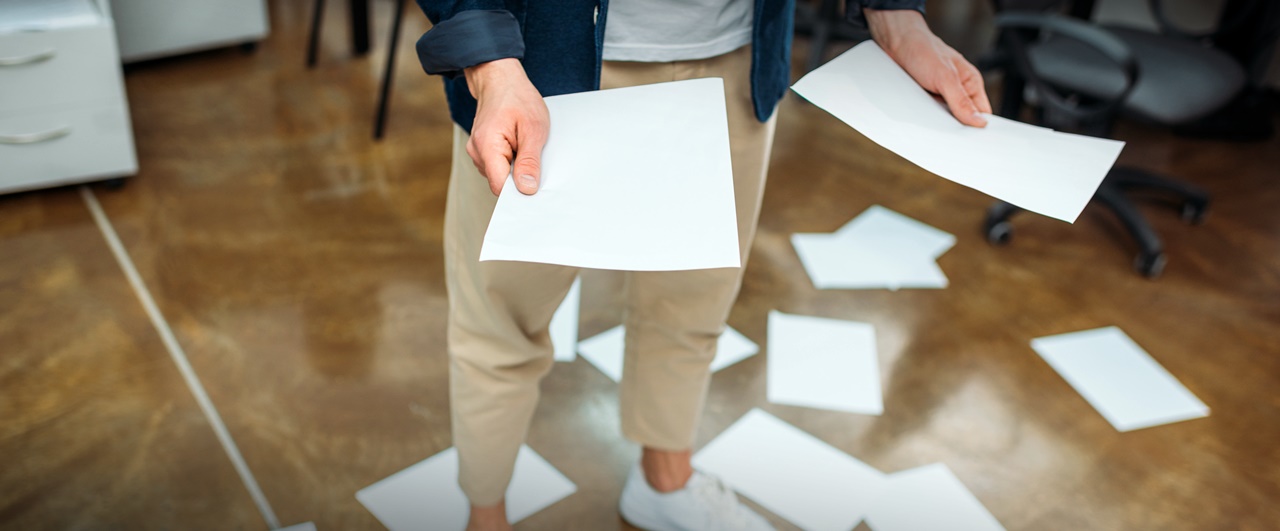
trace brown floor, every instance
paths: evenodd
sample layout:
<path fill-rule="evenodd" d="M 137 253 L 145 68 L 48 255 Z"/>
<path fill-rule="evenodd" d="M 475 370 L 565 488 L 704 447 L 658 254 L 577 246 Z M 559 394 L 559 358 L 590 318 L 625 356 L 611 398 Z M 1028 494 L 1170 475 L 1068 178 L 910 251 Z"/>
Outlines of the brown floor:
<path fill-rule="evenodd" d="M 1147 281 L 1129 269 L 1133 248 L 1108 216 L 1090 208 L 1074 226 L 1028 215 L 1017 219 L 1015 241 L 1006 248 L 989 247 L 977 227 L 989 198 L 930 175 L 874 145 L 823 112 L 791 96 L 783 103 L 761 228 L 730 324 L 763 345 L 769 309 L 871 322 L 877 327 L 886 413 L 875 417 L 770 405 L 764 399 L 764 354 L 715 375 L 699 440 L 704 444 L 752 407 L 761 407 L 884 471 L 943 461 L 1008 529 L 1275 529 L 1280 523 L 1280 283 L 1280 139 L 1251 145 L 1191 140 L 1132 124 L 1120 128 L 1129 145 L 1121 160 L 1197 183 L 1215 194 L 1213 213 L 1205 226 L 1189 227 L 1157 204 L 1146 210 L 1168 245 L 1170 261 L 1163 279 Z M 377 144 L 368 138 L 382 56 L 349 57 L 341 2 L 332 2 L 320 66 L 310 72 L 302 67 L 309 1 L 271 1 L 274 34 L 252 55 L 226 49 L 131 67 L 127 79 L 142 170 L 121 192 L 96 192 L 283 525 L 315 520 L 321 530 L 381 528 L 354 497 L 355 491 L 449 446 L 444 340 L 446 306 L 440 245 L 451 133 L 438 82 L 421 74 L 407 42 L 401 52 L 388 138 Z M 0 196 L 0 456 L 0 529 L 260 529 L 266 526 L 73 188 Z M 615 385 L 581 360 L 558 366 L 548 378 L 529 444 L 578 484 L 580 492 L 523 522 L 521 529 L 622 529 L 614 504 L 635 449 L 617 434 Z M 1210 418 L 1119 434 L 1029 348 L 1030 338 L 1108 325 L 1119 325 L 1214 410 Z M 960 242 L 940 260 L 952 284 L 947 290 L 814 291 L 787 239 L 792 232 L 830 231 L 877 202 L 955 234 Z M 602 331 L 616 320 L 607 279 L 597 277 L 588 290 L 582 336 Z M 944 35 L 974 27 L 983 10 L 949 7 L 931 12 Z M 953 34 L 965 52 L 981 48 L 980 29 Z M 406 42 L 426 28 L 420 14 L 407 16 Z M 389 3 L 376 2 L 380 29 L 389 21 Z"/>

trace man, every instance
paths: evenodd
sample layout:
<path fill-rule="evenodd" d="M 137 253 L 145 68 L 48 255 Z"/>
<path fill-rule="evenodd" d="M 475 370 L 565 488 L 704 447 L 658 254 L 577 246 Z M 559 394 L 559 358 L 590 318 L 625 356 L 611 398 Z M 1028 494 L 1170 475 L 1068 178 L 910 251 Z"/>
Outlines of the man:
<path fill-rule="evenodd" d="M 510 173 L 521 194 L 537 193 L 540 157 L 550 126 L 543 96 L 704 77 L 722 77 L 725 84 L 741 254 L 744 267 L 756 226 L 775 123 L 774 109 L 788 87 L 794 0 L 417 0 L 435 25 L 417 44 L 425 71 L 442 75 L 456 128 L 445 224 L 446 279 L 450 298 L 449 336 L 452 431 L 460 462 L 459 483 L 471 503 L 469 531 L 511 529 L 505 515 L 504 495 L 538 398 L 538 383 L 554 363 L 548 323 L 578 272 L 575 268 L 545 264 L 478 261 L 481 241 L 501 188 Z M 654 530 L 757 530 L 771 527 L 714 478 L 692 470 L 690 460 L 695 429 L 709 382 L 709 365 L 741 281 L 742 268 L 689 271 L 626 273 L 626 358 L 620 396 L 623 434 L 643 446 L 642 458 L 625 485 L 619 509 L 624 519 L 637 527 Z M 874 39 L 926 89 L 942 96 L 958 120 L 981 127 L 990 108 L 978 70 L 929 32 L 922 15 L 924 0 L 850 0 L 847 12 L 866 19 Z"/>

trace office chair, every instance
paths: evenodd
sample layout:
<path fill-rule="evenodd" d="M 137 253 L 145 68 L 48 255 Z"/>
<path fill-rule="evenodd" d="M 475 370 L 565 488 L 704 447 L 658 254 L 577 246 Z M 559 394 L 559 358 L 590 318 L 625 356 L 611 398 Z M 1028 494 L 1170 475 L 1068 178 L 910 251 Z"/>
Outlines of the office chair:
<path fill-rule="evenodd" d="M 1036 117 L 1043 125 L 1098 136 L 1110 136 L 1115 120 L 1121 116 L 1170 128 L 1192 122 L 1221 109 L 1245 88 L 1245 70 L 1226 53 L 1200 44 L 1184 35 L 1161 34 L 1120 26 L 1102 26 L 1061 14 L 1066 2 L 1058 0 L 995 0 L 999 35 L 996 51 L 979 62 L 980 68 L 999 69 L 1005 73 L 1003 95 L 998 111 L 1001 116 L 1017 119 L 1025 103 L 1032 103 Z M 1167 261 L 1161 240 L 1125 193 L 1138 191 L 1153 192 L 1172 197 L 1179 206 L 1183 220 L 1196 225 L 1203 221 L 1210 199 L 1203 189 L 1134 168 L 1117 166 L 1110 171 L 1093 197 L 1114 213 L 1140 248 L 1133 267 L 1148 279 L 1160 276 Z M 1013 234 L 1010 218 L 1020 210 L 1012 205 L 999 201 L 988 210 L 982 230 L 993 245 L 1007 244 Z M 1159 0 L 1150 0 L 1160 22 L 1166 22 Z M 1073 9 L 1072 15 L 1087 16 L 1087 10 Z"/>

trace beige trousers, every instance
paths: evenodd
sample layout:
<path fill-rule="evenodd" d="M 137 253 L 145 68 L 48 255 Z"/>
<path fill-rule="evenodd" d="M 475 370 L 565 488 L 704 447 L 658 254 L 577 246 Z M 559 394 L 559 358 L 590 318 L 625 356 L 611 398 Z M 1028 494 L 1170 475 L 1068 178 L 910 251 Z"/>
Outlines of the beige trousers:
<path fill-rule="evenodd" d="M 453 439 L 460 458 L 459 483 L 473 505 L 487 506 L 502 500 L 512 474 L 517 451 L 524 440 L 539 396 L 539 381 L 555 363 L 547 326 L 578 272 L 577 268 L 535 263 L 478 261 L 482 239 L 497 200 L 465 151 L 467 134 L 457 127 L 446 210 L 445 241 L 446 273 L 450 304 L 448 331 Z M 690 449 L 710 378 L 709 365 L 741 281 L 742 268 L 667 272 L 625 272 L 626 342 L 623 378 L 620 389 L 621 421 L 624 436 L 642 445 L 665 450 Z M 722 77 L 725 83 L 740 244 L 745 266 L 760 207 L 776 120 L 760 123 L 753 113 L 750 82 L 750 46 L 710 59 L 669 63 L 605 62 L 602 70 L 602 89 L 706 77 Z"/>

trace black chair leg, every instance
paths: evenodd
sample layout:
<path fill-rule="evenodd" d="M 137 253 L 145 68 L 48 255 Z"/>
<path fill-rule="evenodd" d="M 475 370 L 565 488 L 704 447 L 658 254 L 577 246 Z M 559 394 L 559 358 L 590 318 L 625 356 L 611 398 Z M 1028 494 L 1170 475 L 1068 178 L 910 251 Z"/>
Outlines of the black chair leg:
<path fill-rule="evenodd" d="M 386 117 L 395 66 L 395 62 L 404 8 L 404 0 L 396 0 L 392 26 L 385 68 L 375 120 L 374 139 L 379 140 L 384 136 Z"/>
<path fill-rule="evenodd" d="M 1122 223 L 1138 245 L 1140 250 L 1139 255 L 1135 258 L 1134 267 L 1140 273 L 1149 278 L 1159 277 L 1166 263 L 1161 240 L 1130 200 L 1124 196 L 1120 188 L 1114 184 L 1104 181 L 1094 196 L 1110 209 Z"/>
<path fill-rule="evenodd" d="M 359 56 L 366 54 L 370 48 L 369 4 L 368 0 L 348 0 L 348 6 L 350 15 L 352 43 L 354 55 Z"/>
<path fill-rule="evenodd" d="M 1163 192 L 1174 195 L 1180 203 L 1181 215 L 1182 219 L 1188 223 L 1197 224 L 1202 223 L 1209 207 L 1210 199 L 1209 194 L 1200 187 L 1187 183 L 1171 179 L 1135 168 L 1115 168 L 1109 178 L 1119 187 L 1123 189 L 1143 189 Z"/>
<path fill-rule="evenodd" d="M 306 64 L 308 68 L 314 67 L 317 61 L 318 49 L 318 43 L 320 35 L 320 28 L 322 23 L 325 0 L 315 0 L 313 7 L 313 14 L 308 43 Z"/>

